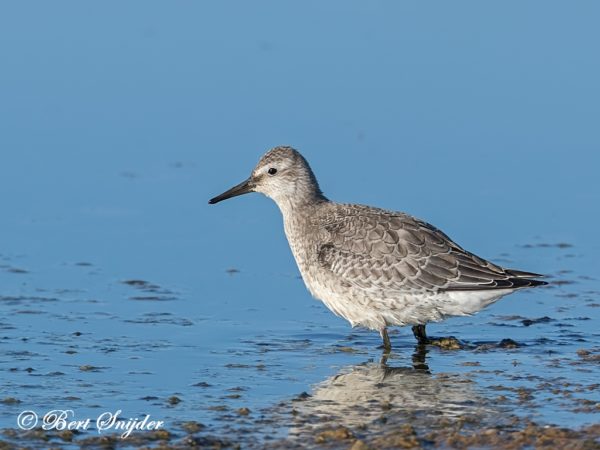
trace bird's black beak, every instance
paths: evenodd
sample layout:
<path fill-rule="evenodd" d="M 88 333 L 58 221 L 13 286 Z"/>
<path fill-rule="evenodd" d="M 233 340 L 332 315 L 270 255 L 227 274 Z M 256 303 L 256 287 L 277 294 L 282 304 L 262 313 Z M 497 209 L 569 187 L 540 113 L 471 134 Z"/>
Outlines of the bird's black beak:
<path fill-rule="evenodd" d="M 223 193 L 209 200 L 209 204 L 215 204 L 219 202 L 230 198 L 248 193 L 253 191 L 254 187 L 254 183 L 250 177 L 248 179 L 230 189 Z"/>

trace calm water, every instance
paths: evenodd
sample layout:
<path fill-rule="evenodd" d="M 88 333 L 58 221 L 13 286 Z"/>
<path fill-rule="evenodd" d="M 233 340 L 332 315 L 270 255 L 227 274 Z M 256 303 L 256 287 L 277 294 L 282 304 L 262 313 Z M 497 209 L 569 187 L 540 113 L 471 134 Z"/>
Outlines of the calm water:
<path fill-rule="evenodd" d="M 71 408 L 82 418 L 121 409 L 128 418 L 147 413 L 169 425 L 188 420 L 200 421 L 216 432 L 223 429 L 224 417 L 242 406 L 258 412 L 305 391 L 326 397 L 333 377 L 357 374 L 362 381 L 379 376 L 365 374 L 366 363 L 380 359 L 378 334 L 352 329 L 310 297 L 298 276 L 275 205 L 256 194 L 209 207 L 206 200 L 245 178 L 261 154 L 271 145 L 292 144 L 305 153 L 329 198 L 407 211 L 439 226 L 462 245 L 501 264 L 552 275 L 556 285 L 507 297 L 481 314 L 430 326 L 434 335 L 455 335 L 473 346 L 461 351 L 430 350 L 426 360 L 432 374 L 470 377 L 472 389 L 454 393 L 442 383 L 421 384 L 409 377 L 398 382 L 408 390 L 451 392 L 448 398 L 422 397 L 419 408 L 437 408 L 447 400 L 465 410 L 473 395 L 485 404 L 498 397 L 499 388 L 539 390 L 542 383 L 588 386 L 598 382 L 598 365 L 575 351 L 599 349 L 600 287 L 597 258 L 600 191 L 596 173 L 599 166 L 600 61 L 594 56 L 600 33 L 595 22 L 600 7 L 591 1 L 568 6 L 545 2 L 498 7 L 472 2 L 438 5 L 436 12 L 417 5 L 355 2 L 308 3 L 301 8 L 274 2 L 226 5 L 138 3 L 116 6 L 40 2 L 34 12 L 20 3 L 0 6 L 0 190 L 3 194 L 0 224 L 0 364 L 2 396 L 21 402 L 0 404 L 0 428 L 14 427 L 19 411 Z M 542 389 L 532 404 L 522 405 L 522 415 L 542 421 L 577 426 L 598 421 L 596 412 L 578 411 L 576 399 L 563 400 Z M 392 367 L 410 367 L 415 344 L 408 329 L 392 335 L 396 351 L 389 362 Z M 521 348 L 482 350 L 482 344 L 513 338 Z M 591 389 L 587 398 L 598 403 L 598 391 Z"/>

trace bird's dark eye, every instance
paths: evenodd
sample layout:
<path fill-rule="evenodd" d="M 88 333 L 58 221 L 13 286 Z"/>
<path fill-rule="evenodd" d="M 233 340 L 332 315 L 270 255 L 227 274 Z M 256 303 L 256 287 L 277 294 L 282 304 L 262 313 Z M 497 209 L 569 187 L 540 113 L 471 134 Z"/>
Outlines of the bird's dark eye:
<path fill-rule="evenodd" d="M 268 169 L 268 174 L 271 175 L 275 175 L 277 173 L 277 169 L 272 167 Z"/>

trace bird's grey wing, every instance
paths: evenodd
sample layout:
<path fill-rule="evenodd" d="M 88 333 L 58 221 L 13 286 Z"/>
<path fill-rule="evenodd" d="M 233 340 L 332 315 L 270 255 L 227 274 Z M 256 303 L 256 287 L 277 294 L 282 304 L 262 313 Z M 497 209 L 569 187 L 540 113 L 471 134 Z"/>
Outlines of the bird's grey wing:
<path fill-rule="evenodd" d="M 332 272 L 353 285 L 366 289 L 407 291 L 420 290 L 434 291 L 455 290 L 509 289 L 544 283 L 519 277 L 517 274 L 478 257 L 460 247 L 441 231 L 427 223 L 405 214 L 373 209 L 367 207 L 353 208 L 348 207 L 325 217 L 320 225 L 325 237 L 318 250 L 318 260 L 323 268 Z"/>

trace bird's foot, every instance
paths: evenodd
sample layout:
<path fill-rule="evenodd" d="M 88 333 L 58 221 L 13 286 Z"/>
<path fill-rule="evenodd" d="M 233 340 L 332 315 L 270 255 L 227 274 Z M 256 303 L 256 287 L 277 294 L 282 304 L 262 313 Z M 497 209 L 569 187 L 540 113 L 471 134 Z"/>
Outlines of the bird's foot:
<path fill-rule="evenodd" d="M 419 324 L 421 325 L 414 325 L 412 328 L 413 333 L 418 342 L 419 345 L 426 345 L 429 343 L 429 339 L 427 338 L 425 326 L 424 324 Z"/>
<path fill-rule="evenodd" d="M 443 349 L 450 350 L 455 350 L 464 348 L 464 345 L 459 340 L 452 336 L 448 337 L 435 338 L 431 338 L 427 337 L 425 326 L 424 323 L 420 325 L 414 325 L 412 328 L 413 333 L 418 342 L 418 346 L 424 346 L 431 345 L 439 347 Z"/>

